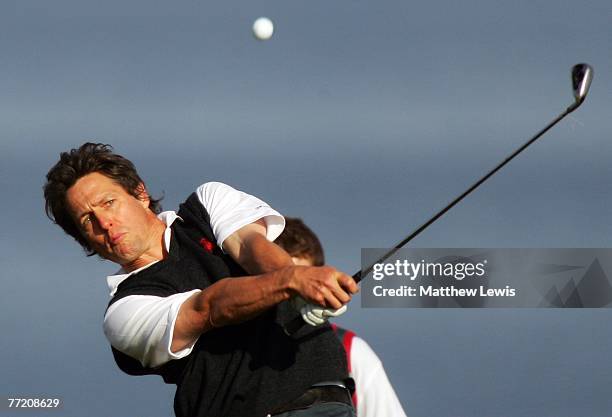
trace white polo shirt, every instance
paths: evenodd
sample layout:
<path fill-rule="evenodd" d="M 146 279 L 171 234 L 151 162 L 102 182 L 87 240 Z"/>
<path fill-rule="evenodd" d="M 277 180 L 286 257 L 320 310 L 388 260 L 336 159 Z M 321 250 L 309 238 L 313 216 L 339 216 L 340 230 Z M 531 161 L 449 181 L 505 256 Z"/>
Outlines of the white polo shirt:
<path fill-rule="evenodd" d="M 196 289 L 189 292 L 175 294 L 168 297 L 162 297 L 146 295 L 133 295 L 125 297 L 112 304 L 105 314 L 103 326 L 105 335 L 114 348 L 138 360 L 144 367 L 157 367 L 171 360 L 183 358 L 191 353 L 194 344 L 178 352 L 171 352 L 172 337 L 178 312 L 183 302 L 201 289 Z M 255 197 L 218 182 L 209 182 L 198 187 L 196 191 L 198 198 L 210 216 L 210 222 L 217 244 L 221 247 L 226 238 L 244 226 L 261 219 L 266 223 L 268 240 L 273 241 L 282 233 L 285 223 L 284 218 L 267 204 Z M 156 261 L 129 273 L 120 270 L 117 274 L 106 277 L 111 298 L 115 293 L 119 284 L 131 275 L 156 263 Z M 165 251 L 170 252 L 171 226 L 175 220 L 181 218 L 173 211 L 167 211 L 157 215 L 167 225 L 164 235 Z"/>
<path fill-rule="evenodd" d="M 387 376 L 381 361 L 372 348 L 368 345 L 366 341 L 355 335 L 352 340 L 350 353 L 352 369 L 352 375 L 355 381 L 357 400 L 357 415 L 360 417 L 407 417 L 398 398 Z"/>

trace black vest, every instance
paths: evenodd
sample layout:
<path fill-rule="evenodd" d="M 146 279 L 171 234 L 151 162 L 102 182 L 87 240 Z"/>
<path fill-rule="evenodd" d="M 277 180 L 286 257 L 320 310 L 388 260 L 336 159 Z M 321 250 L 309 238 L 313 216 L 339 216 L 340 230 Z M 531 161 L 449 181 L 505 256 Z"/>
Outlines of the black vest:
<path fill-rule="evenodd" d="M 174 360 L 156 368 L 145 368 L 136 360 L 112 348 L 117 365 L 129 375 L 159 374 L 166 383 L 177 384 L 174 405 L 176 417 L 224 417 L 265 416 L 268 411 L 299 396 L 310 386 L 318 382 L 343 380 L 347 378 L 347 366 L 344 351 L 329 325 L 314 328 L 307 325 L 291 337 L 285 335 L 279 323 L 286 323 L 297 315 L 288 303 L 283 303 L 253 319 L 240 324 L 213 329 L 200 336 L 191 354 L 181 360 Z M 172 226 L 172 240 L 169 254 L 167 258 L 131 276 L 121 283 L 109 305 L 126 296 L 138 294 L 164 297 L 198 288 L 205 289 L 221 278 L 247 275 L 234 261 L 211 242 L 215 242 L 208 214 L 194 193 L 180 207 L 178 214 L 184 221 L 176 220 Z"/>

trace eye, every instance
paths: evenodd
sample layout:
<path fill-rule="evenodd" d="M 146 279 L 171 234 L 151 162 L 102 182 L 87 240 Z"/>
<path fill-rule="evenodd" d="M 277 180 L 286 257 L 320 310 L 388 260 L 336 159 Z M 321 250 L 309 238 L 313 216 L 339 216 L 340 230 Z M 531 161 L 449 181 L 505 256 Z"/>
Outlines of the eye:
<path fill-rule="evenodd" d="M 114 199 L 110 199 L 106 201 L 105 204 L 106 207 L 110 207 L 114 204 L 115 200 Z"/>
<path fill-rule="evenodd" d="M 81 224 L 84 228 L 88 226 L 91 222 L 92 221 L 91 216 L 92 215 L 88 214 L 84 216 Z"/>

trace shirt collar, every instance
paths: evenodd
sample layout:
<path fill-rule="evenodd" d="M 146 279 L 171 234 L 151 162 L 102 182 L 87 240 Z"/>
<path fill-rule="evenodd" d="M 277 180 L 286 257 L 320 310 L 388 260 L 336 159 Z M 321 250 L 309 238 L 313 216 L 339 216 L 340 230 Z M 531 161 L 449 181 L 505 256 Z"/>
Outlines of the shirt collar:
<path fill-rule="evenodd" d="M 128 273 L 125 272 L 122 268 L 113 275 L 107 276 L 107 284 L 109 288 L 111 298 L 115 295 L 118 287 L 123 281 L 133 274 L 134 274 L 160 261 L 155 261 Z M 164 245 L 167 253 L 170 251 L 171 234 L 171 226 L 176 219 L 184 220 L 179 216 L 177 215 L 175 211 L 166 211 L 159 214 L 156 216 L 166 224 L 166 228 L 164 232 Z"/>

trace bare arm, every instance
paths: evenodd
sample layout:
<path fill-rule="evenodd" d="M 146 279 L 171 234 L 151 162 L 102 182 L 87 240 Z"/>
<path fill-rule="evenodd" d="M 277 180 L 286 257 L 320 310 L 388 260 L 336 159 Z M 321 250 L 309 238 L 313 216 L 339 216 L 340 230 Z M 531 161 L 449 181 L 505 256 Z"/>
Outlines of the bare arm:
<path fill-rule="evenodd" d="M 266 225 L 264 220 L 262 219 L 243 227 L 228 237 L 223 243 L 223 249 L 248 272 L 252 274 L 260 274 L 273 271 L 293 265 L 290 255 L 283 249 L 279 246 L 268 240 L 266 236 Z"/>
<path fill-rule="evenodd" d="M 259 275 L 221 280 L 186 300 L 180 308 L 175 325 L 171 348 L 173 352 L 180 350 L 189 345 L 201 334 L 214 328 L 249 320 L 266 310 L 298 294 L 308 301 L 326 307 L 336 309 L 349 302 L 352 294 L 357 292 L 358 288 L 353 279 L 331 267 L 295 267 L 291 258 L 282 248 L 267 239 L 265 221 L 261 219 L 236 231 L 223 242 L 223 247 L 247 272 Z"/>
<path fill-rule="evenodd" d="M 292 266 L 258 276 L 222 279 L 201 292 L 195 294 L 182 304 L 175 325 L 171 348 L 174 353 L 188 346 L 201 334 L 214 328 L 242 322 L 253 318 L 269 308 L 298 294 L 308 301 L 322 306 L 336 309 L 349 302 L 351 297 L 358 289 L 353 279 L 331 267 L 310 267 Z"/>

